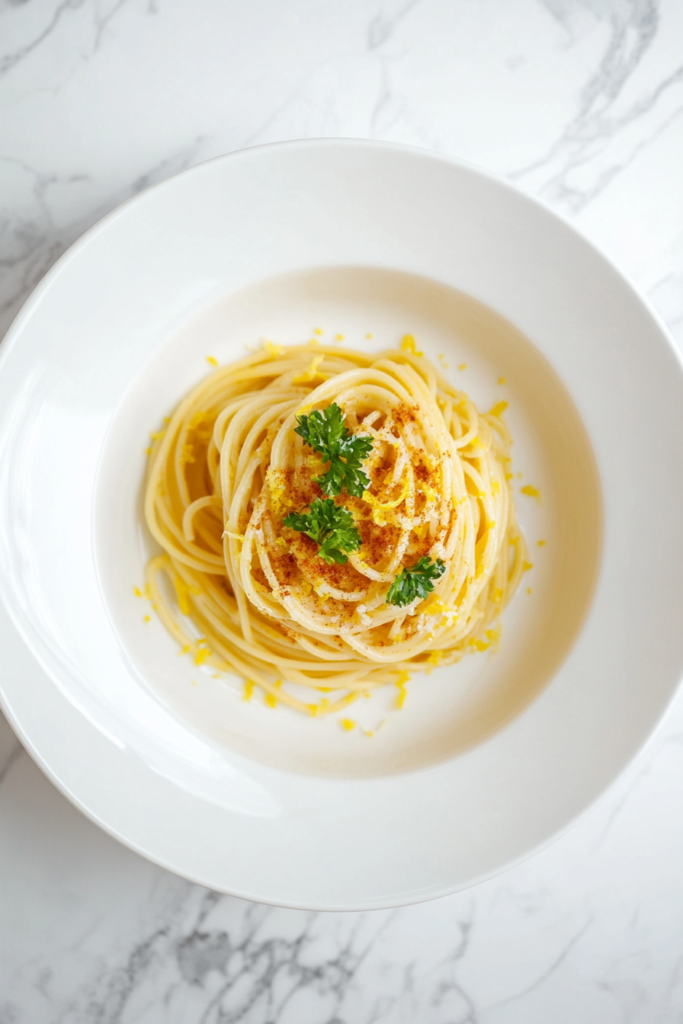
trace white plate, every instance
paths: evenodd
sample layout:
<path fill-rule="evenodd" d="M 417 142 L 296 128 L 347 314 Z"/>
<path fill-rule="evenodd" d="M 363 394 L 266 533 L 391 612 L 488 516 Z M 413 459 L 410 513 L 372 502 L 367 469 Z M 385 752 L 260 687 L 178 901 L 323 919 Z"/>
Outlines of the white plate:
<path fill-rule="evenodd" d="M 140 195 L 100 223 L 66 254 L 31 297 L 3 345 L 0 372 L 0 583 L 6 608 L 44 673 L 21 646 L 5 615 L 0 622 L 14 665 L 2 678 L 4 708 L 30 750 L 62 790 L 97 822 L 140 853 L 211 888 L 282 905 L 328 909 L 383 907 L 439 896 L 495 873 L 550 839 L 593 801 L 646 740 L 673 695 L 683 664 L 683 534 L 677 523 L 683 488 L 683 378 L 675 352 L 653 315 L 618 273 L 566 224 L 513 189 L 472 169 L 422 151 L 368 142 L 320 141 L 254 149 L 196 167 Z M 359 347 L 385 348 L 409 331 L 432 358 L 443 352 L 453 378 L 481 405 L 508 399 L 516 471 L 541 490 L 541 502 L 520 496 L 517 503 L 535 564 L 505 617 L 501 650 L 415 680 L 400 714 L 389 689 L 354 713 L 367 730 L 389 717 L 375 737 L 241 699 L 239 682 L 218 679 L 177 657 L 174 645 L 133 594 L 151 546 L 138 516 L 146 437 L 207 368 L 207 354 L 229 362 L 264 336 L 285 343 L 310 338 L 316 326 Z"/>

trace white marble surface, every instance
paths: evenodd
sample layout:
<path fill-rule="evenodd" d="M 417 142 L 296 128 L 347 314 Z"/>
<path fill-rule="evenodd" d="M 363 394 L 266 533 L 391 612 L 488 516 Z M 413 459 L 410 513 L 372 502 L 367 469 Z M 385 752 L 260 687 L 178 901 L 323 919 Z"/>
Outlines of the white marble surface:
<path fill-rule="evenodd" d="M 295 137 L 363 136 L 411 143 L 458 155 L 509 177 L 573 220 L 647 293 L 683 349 L 683 4 L 678 0 L 29 0 L 0 0 L 0 335 L 48 267 L 88 226 L 133 193 L 189 164 L 248 145 Z M 683 697 L 639 760 L 576 828 L 546 851 L 488 884 L 440 901 L 392 912 L 339 915 L 288 912 L 221 897 L 167 874 L 124 849 L 83 818 L 47 782 L 0 719 L 0 1024 L 230 1024 L 617 1024 L 672 1024 L 683 1020 Z"/>

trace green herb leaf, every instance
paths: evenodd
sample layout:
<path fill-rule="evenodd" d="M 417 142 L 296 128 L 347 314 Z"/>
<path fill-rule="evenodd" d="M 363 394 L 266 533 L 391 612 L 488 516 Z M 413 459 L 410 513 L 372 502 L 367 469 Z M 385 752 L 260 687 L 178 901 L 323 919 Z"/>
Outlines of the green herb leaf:
<path fill-rule="evenodd" d="M 439 579 L 444 572 L 446 567 L 444 562 L 438 558 L 433 564 L 428 557 L 423 557 L 412 567 L 403 569 L 395 578 L 387 594 L 386 603 L 393 604 L 402 607 L 411 604 L 416 598 L 423 599 L 434 590 L 434 581 Z"/>
<path fill-rule="evenodd" d="M 345 552 L 351 552 L 360 549 L 361 539 L 350 512 L 342 506 L 337 506 L 332 498 L 314 499 L 308 513 L 291 513 L 282 520 L 285 526 L 303 533 L 319 544 L 319 556 L 329 564 L 335 563 L 344 564 L 348 561 Z"/>
<path fill-rule="evenodd" d="M 345 425 L 343 411 L 335 402 L 323 410 L 315 410 L 308 415 L 298 416 L 295 431 L 312 448 L 330 462 L 330 468 L 316 480 L 325 495 L 338 495 L 345 488 L 350 495 L 361 497 L 371 482 L 361 467 L 373 447 L 372 437 L 353 436 Z"/>

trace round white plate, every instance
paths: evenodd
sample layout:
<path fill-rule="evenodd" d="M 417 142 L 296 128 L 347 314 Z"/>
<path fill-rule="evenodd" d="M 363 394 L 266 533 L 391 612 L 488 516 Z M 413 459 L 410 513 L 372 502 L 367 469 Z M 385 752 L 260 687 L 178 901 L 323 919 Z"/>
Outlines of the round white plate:
<path fill-rule="evenodd" d="M 368 142 L 313 141 L 250 150 L 198 166 L 140 195 L 93 228 L 59 262 L 24 307 L 2 347 L 0 370 L 0 586 L 7 612 L 0 624 L 12 664 L 1 680 L 5 711 L 33 755 L 64 792 L 100 825 L 144 855 L 211 888 L 282 905 L 328 909 L 385 907 L 443 895 L 496 872 L 548 841 L 602 792 L 646 740 L 674 694 L 683 664 L 683 534 L 677 520 L 683 492 L 683 375 L 664 330 L 622 277 L 573 230 L 538 204 L 478 171 L 422 151 Z M 530 482 L 541 497 L 517 496 L 533 566 L 503 620 L 501 649 L 413 680 L 400 713 L 390 687 L 358 709 L 356 730 L 241 699 L 241 685 L 188 663 L 134 593 L 152 546 L 139 517 L 147 438 L 190 386 L 208 370 L 206 355 L 230 362 L 265 338 L 283 344 L 308 340 L 318 328 L 324 342 L 342 333 L 347 344 L 379 351 L 409 333 L 482 406 L 508 400 L 517 491 Z"/>

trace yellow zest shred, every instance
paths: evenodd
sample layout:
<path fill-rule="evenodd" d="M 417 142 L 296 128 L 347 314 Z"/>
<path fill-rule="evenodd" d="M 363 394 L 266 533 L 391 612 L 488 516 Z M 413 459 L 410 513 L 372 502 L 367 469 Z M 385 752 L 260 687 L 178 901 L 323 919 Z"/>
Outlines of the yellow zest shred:
<path fill-rule="evenodd" d="M 373 337 L 372 333 L 367 333 L 365 337 L 366 337 L 367 340 L 371 340 Z"/>
<path fill-rule="evenodd" d="M 188 597 L 189 591 L 186 585 L 180 576 L 176 573 L 174 576 L 173 580 L 179 607 L 182 614 L 186 616 L 190 614 L 190 605 Z"/>
<path fill-rule="evenodd" d="M 284 496 L 286 488 L 286 482 L 283 478 L 276 475 L 276 472 L 269 468 L 266 474 L 266 480 L 269 486 L 271 499 L 275 513 L 279 513 L 291 505 L 291 501 Z"/>
<path fill-rule="evenodd" d="M 177 653 L 178 657 L 186 654 L 190 652 L 191 648 L 189 644 L 185 644 Z"/>
<path fill-rule="evenodd" d="M 530 587 L 526 590 L 527 594 L 531 594 L 532 592 L 532 588 Z"/>
<path fill-rule="evenodd" d="M 254 688 L 254 682 L 251 680 L 245 680 L 242 699 L 248 703 L 251 699 Z"/>
<path fill-rule="evenodd" d="M 271 692 L 266 692 L 265 697 L 265 703 L 268 707 L 272 708 L 276 707 L 278 702 L 275 696 Z"/>
<path fill-rule="evenodd" d="M 315 688 L 320 692 L 327 693 L 331 692 L 332 687 L 319 686 Z"/>
<path fill-rule="evenodd" d="M 146 457 L 149 457 L 151 455 L 151 451 L 152 451 L 151 447 L 149 447 L 145 449 L 145 453 Z"/>
<path fill-rule="evenodd" d="M 340 723 L 343 728 L 346 732 L 353 730 L 356 726 L 356 722 L 348 718 L 340 719 Z"/>
<path fill-rule="evenodd" d="M 529 571 L 533 568 L 533 564 L 527 561 L 526 560 L 523 564 L 522 571 L 525 572 Z"/>
<path fill-rule="evenodd" d="M 323 335 L 323 330 L 320 328 L 315 328 L 314 330 L 314 334 L 321 336 Z"/>
<path fill-rule="evenodd" d="M 134 595 L 137 597 L 141 598 L 143 595 L 141 590 L 136 586 L 134 586 L 133 591 Z"/>
<path fill-rule="evenodd" d="M 526 485 L 521 488 L 521 493 L 525 495 L 530 497 L 539 498 L 540 494 L 539 490 L 535 487 L 531 485 Z"/>
<path fill-rule="evenodd" d="M 207 661 L 210 656 L 212 652 L 207 648 L 203 647 L 199 647 L 194 656 L 194 661 L 195 665 L 200 666 Z"/>
<path fill-rule="evenodd" d="M 337 334 L 335 338 L 336 341 L 339 342 L 343 341 L 345 338 L 346 337 L 342 334 Z"/>
<path fill-rule="evenodd" d="M 508 408 L 508 402 L 503 400 L 496 403 L 494 405 L 489 411 L 488 415 L 498 417 Z"/>
<path fill-rule="evenodd" d="M 272 341 L 266 340 L 263 346 L 269 358 L 274 360 L 277 356 L 281 355 L 284 350 L 283 346 L 276 344 Z"/>
<path fill-rule="evenodd" d="M 498 603 L 502 600 L 503 596 L 503 590 L 500 588 L 496 588 L 493 594 L 493 598 L 492 598 L 494 602 Z"/>
<path fill-rule="evenodd" d="M 498 382 L 497 380 L 498 385 L 503 385 L 507 382 L 506 381 L 505 377 L 502 377 L 502 376 L 498 378 Z"/>
<path fill-rule="evenodd" d="M 465 363 L 463 363 L 459 365 L 458 368 L 459 371 L 463 371 L 467 368 L 467 364 Z"/>
<path fill-rule="evenodd" d="M 409 490 L 409 485 L 407 477 L 405 475 L 402 479 L 401 491 L 398 498 L 391 501 L 382 502 L 368 490 L 364 491 L 362 497 L 372 507 L 372 515 L 374 522 L 378 525 L 386 525 L 386 514 L 391 510 L 398 507 L 405 499 Z"/>
<path fill-rule="evenodd" d="M 408 334 L 403 337 L 401 344 L 401 349 L 416 356 L 422 356 L 423 352 L 417 349 L 415 340 L 413 336 Z"/>
<path fill-rule="evenodd" d="M 498 481 L 493 481 L 491 488 L 491 492 L 493 496 L 494 495 L 499 494 L 500 488 Z"/>
<path fill-rule="evenodd" d="M 292 379 L 292 383 L 296 384 L 303 383 L 307 383 L 313 380 L 315 377 L 320 375 L 318 372 L 318 368 L 325 358 L 323 354 L 313 359 L 307 370 L 304 371 Z"/>
<path fill-rule="evenodd" d="M 217 367 L 219 364 L 217 359 L 213 356 L 210 355 L 206 357 L 206 361 L 212 366 Z"/>
<path fill-rule="evenodd" d="M 145 615 L 143 618 L 143 622 L 147 623 L 147 622 L 151 621 L 151 617 L 149 615 Z"/>
<path fill-rule="evenodd" d="M 446 610 L 446 606 L 440 598 L 436 594 L 432 594 L 420 609 L 421 614 L 435 614 L 440 613 Z"/>

